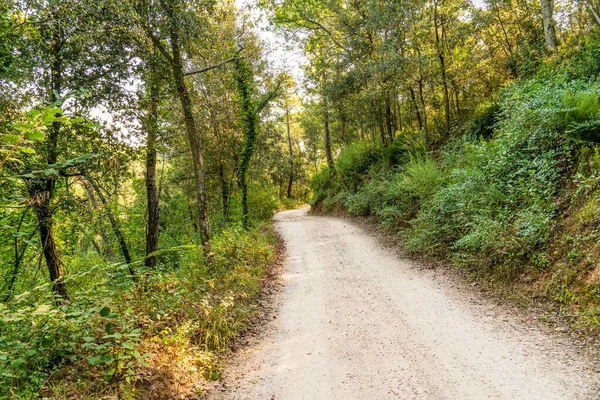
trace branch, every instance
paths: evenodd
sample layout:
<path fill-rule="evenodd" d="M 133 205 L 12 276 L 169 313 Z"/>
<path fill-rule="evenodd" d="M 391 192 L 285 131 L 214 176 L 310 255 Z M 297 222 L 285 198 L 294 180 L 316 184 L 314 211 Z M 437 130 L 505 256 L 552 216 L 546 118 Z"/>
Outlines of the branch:
<path fill-rule="evenodd" d="M 587 6 L 590 10 L 595 18 L 597 23 L 600 25 L 600 18 L 593 7 L 592 8 L 591 4 L 587 3 Z"/>
<path fill-rule="evenodd" d="M 255 114 L 259 114 L 266 106 L 275 96 L 279 91 L 280 88 L 283 81 L 283 79 L 279 79 L 281 80 L 278 80 L 276 88 L 265 96 L 264 98 L 259 104 L 256 110 Z"/>
<path fill-rule="evenodd" d="M 220 67 L 229 63 L 237 61 L 243 58 L 244 57 L 238 57 L 236 56 L 232 58 L 214 65 L 213 65 L 203 68 L 196 70 L 191 71 L 184 73 L 184 76 L 186 76 L 198 74 L 206 72 Z"/>
<path fill-rule="evenodd" d="M 186 76 L 198 74 L 206 72 L 220 67 L 229 63 L 237 61 L 243 58 L 244 57 L 238 57 L 239 54 L 244 50 L 244 46 L 239 46 L 239 47 L 236 53 L 233 57 L 229 59 L 214 65 L 203 68 L 196 70 L 191 71 L 184 73 L 184 76 Z"/>
<path fill-rule="evenodd" d="M 172 57 L 161 42 L 158 37 L 155 36 L 152 32 L 150 28 L 145 26 L 145 28 L 146 32 L 153 44 L 155 48 L 157 48 L 159 51 L 167 61 L 168 63 L 172 65 L 173 63 L 173 59 Z"/>

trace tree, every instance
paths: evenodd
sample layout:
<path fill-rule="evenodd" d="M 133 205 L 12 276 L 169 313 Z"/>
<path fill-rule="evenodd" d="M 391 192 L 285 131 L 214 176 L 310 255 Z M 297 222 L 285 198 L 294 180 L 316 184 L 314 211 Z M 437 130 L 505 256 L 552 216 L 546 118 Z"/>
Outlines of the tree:
<path fill-rule="evenodd" d="M 141 1 L 136 3 L 136 11 L 139 15 L 142 27 L 149 39 L 171 68 L 173 82 L 178 95 L 191 151 L 196 185 L 197 208 L 200 222 L 201 242 L 205 256 L 211 256 L 211 238 L 203 151 L 194 115 L 190 91 L 185 76 L 204 73 L 212 69 L 220 67 L 237 59 L 236 55 L 227 60 L 210 66 L 187 72 L 184 65 L 184 49 L 189 43 L 185 41 L 194 35 L 184 29 L 190 26 L 181 24 L 189 17 L 202 16 L 201 12 L 205 11 L 205 5 L 192 2 L 191 6 L 197 6 L 197 8 L 183 8 L 179 0 L 165 0 L 160 2 L 160 6 L 156 8 L 150 1 Z M 156 12 L 166 21 L 162 25 L 153 24 L 158 18 Z M 203 21 L 195 21 L 199 25 L 195 28 L 201 28 Z M 168 50 L 166 42 L 168 37 Z M 212 5 L 206 5 L 209 9 Z"/>
<path fill-rule="evenodd" d="M 556 29 L 554 17 L 554 0 L 540 0 L 540 3 L 542 14 L 546 46 L 552 50 L 556 50 L 558 46 L 558 42 L 556 34 Z"/>

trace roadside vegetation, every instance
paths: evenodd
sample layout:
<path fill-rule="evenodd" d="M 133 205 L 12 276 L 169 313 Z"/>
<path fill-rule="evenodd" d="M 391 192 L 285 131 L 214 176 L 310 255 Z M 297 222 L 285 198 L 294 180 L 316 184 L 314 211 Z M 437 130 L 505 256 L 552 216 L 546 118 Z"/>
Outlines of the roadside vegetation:
<path fill-rule="evenodd" d="M 486 1 L 474 3 L 453 1 L 352 3 L 342 7 L 328 1 L 321 4 L 290 0 L 281 5 L 270 2 L 275 21 L 284 32 L 306 34 L 305 47 L 311 68 L 307 71 L 316 100 L 306 103 L 302 119 L 307 140 L 320 154 L 322 168 L 311 180 L 313 209 L 324 212 L 344 210 L 353 215 L 374 217 L 385 231 L 400 235 L 405 250 L 446 260 L 473 273 L 476 280 L 489 283 L 521 302 L 545 304 L 585 329 L 599 329 L 600 297 L 598 226 L 600 155 L 599 52 L 600 46 L 598 10 L 594 1 L 557 4 L 545 1 Z"/>
<path fill-rule="evenodd" d="M 270 222 L 274 212 L 304 202 L 308 193 L 307 161 L 300 149 L 299 127 L 296 120 L 297 104 L 292 77 L 269 68 L 246 11 L 238 11 L 231 2 L 131 1 L 70 2 L 8 0 L 0 4 L 0 399 L 56 398 L 96 399 L 101 398 L 194 398 L 201 394 L 207 381 L 219 378 L 223 355 L 257 315 L 259 296 L 276 258 L 278 243 Z"/>

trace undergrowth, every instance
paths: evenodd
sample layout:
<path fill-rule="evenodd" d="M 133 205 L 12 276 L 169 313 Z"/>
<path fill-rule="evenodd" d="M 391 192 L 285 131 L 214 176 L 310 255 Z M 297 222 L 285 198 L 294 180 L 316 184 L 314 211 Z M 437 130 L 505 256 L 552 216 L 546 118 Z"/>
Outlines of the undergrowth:
<path fill-rule="evenodd" d="M 600 221 L 597 217 L 600 173 L 600 159 L 597 144 L 600 140 L 600 117 L 599 88 L 596 80 L 580 79 L 569 71 L 554 71 L 549 68 L 528 79 L 518 81 L 503 90 L 494 103 L 481 108 L 460 134 L 454 136 L 434 153 L 425 151 L 424 147 L 405 138 L 420 136 L 399 134 L 392 145 L 384 148 L 365 143 L 354 144 L 337 157 L 334 174 L 325 169 L 313 178 L 313 208 L 326 212 L 339 206 L 353 215 L 374 216 L 385 230 L 399 234 L 406 250 L 446 259 L 492 281 L 510 282 L 514 291 L 527 290 L 531 297 L 544 297 L 566 313 L 578 313 L 580 324 L 598 327 L 600 311 L 600 281 L 597 263 L 600 247 L 597 243 Z M 403 157 L 391 159 L 388 155 L 392 148 Z"/>
<path fill-rule="evenodd" d="M 41 397 L 91 399 L 112 395 L 121 398 L 170 398 L 176 396 L 197 394 L 200 375 L 209 380 L 219 378 L 220 356 L 247 325 L 250 317 L 256 312 L 256 299 L 260 292 L 265 272 L 274 262 L 277 240 L 268 226 L 249 231 L 234 225 L 215 238 L 213 246 L 214 258 L 212 266 L 204 262 L 200 250 L 194 246 L 175 249 L 182 259 L 177 268 L 161 268 L 145 271 L 136 284 L 129 278 L 127 265 L 118 264 L 92 268 L 84 273 L 70 276 L 67 284 L 83 294 L 70 303 L 55 304 L 46 284 L 17 296 L 11 301 L 0 305 L 0 398 L 36 398 Z"/>

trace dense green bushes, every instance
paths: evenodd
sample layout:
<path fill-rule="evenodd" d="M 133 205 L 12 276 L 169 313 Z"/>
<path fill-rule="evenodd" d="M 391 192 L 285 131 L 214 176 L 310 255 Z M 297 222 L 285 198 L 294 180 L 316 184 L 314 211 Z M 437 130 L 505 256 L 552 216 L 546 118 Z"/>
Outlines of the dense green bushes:
<path fill-rule="evenodd" d="M 433 158 L 417 146 L 407 149 L 401 162 L 392 168 L 382 157 L 390 149 L 374 149 L 365 144 L 356 144 L 339 156 L 334 177 L 322 172 L 313 181 L 315 205 L 326 209 L 337 203 L 353 215 L 374 215 L 387 229 L 397 232 L 404 238 L 407 249 L 433 255 L 449 257 L 456 262 L 492 272 L 511 273 L 529 266 L 544 267 L 548 258 L 543 249 L 553 236 L 560 219 L 561 201 L 570 182 L 569 173 L 578 167 L 577 149 L 583 145 L 568 138 L 575 136 L 574 131 L 586 124 L 588 136 L 579 135 L 579 139 L 588 139 L 599 116 L 598 87 L 595 82 L 570 78 L 568 74 L 542 71 L 534 77 L 511 85 L 504 89 L 495 103 L 482 109 L 463 135 L 450 141 Z M 398 147 L 403 143 L 402 136 L 392 146 Z"/>

